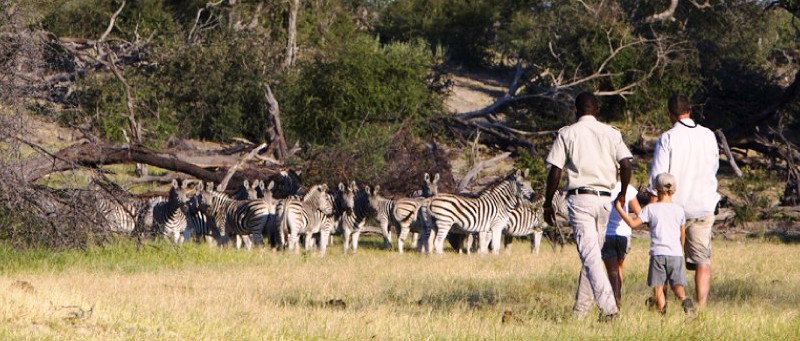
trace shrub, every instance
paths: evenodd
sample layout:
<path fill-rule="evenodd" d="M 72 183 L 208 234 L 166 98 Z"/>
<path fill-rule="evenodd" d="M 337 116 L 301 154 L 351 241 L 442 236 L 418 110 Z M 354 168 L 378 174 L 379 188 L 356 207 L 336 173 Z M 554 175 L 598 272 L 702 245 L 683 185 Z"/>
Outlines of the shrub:
<path fill-rule="evenodd" d="M 335 142 L 343 143 L 348 139 L 371 137 L 372 130 L 364 128 L 371 123 L 388 126 L 402 124 L 424 129 L 426 125 L 425 119 L 432 117 L 441 111 L 442 103 L 441 97 L 429 90 L 427 77 L 434 58 L 425 44 L 419 43 L 397 43 L 381 46 L 376 39 L 363 35 L 357 35 L 354 39 L 334 48 L 328 56 L 319 56 L 291 78 L 282 101 L 285 125 L 289 136 L 314 143 L 330 145 Z"/>

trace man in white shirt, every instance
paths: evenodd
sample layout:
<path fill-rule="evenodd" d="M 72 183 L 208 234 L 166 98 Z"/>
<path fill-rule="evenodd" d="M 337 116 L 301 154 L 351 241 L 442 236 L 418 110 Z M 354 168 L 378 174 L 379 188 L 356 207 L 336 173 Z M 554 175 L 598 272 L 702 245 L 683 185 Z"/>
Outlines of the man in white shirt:
<path fill-rule="evenodd" d="M 584 317 L 595 300 L 601 311 L 601 320 L 606 321 L 612 320 L 619 312 L 601 256 L 602 248 L 611 206 L 611 192 L 617 182 L 618 166 L 621 184 L 621 191 L 616 199 L 624 202 L 631 175 L 631 154 L 624 142 L 619 131 L 595 119 L 599 106 L 596 98 L 592 93 L 584 92 L 577 96 L 575 102 L 578 118 L 575 124 L 561 128 L 546 161 L 551 165 L 547 181 L 547 186 L 543 205 L 545 222 L 554 226 L 555 215 L 552 206 L 552 200 L 560 181 L 562 169 L 566 169 L 568 180 L 566 185 L 568 216 L 575 238 L 580 259 L 582 263 L 573 310 L 578 317 Z"/>
<path fill-rule="evenodd" d="M 719 152 L 716 137 L 712 131 L 696 123 L 690 118 L 691 108 L 688 98 L 684 95 L 678 94 L 671 97 L 668 102 L 669 115 L 673 128 L 662 134 L 657 142 L 650 171 L 650 185 L 651 203 L 655 200 L 654 184 L 656 175 L 663 173 L 672 173 L 684 189 L 675 194 L 672 201 L 684 207 L 686 215 L 686 233 L 685 256 L 688 270 L 695 270 L 696 301 L 701 309 L 706 305 L 711 283 L 711 232 L 714 221 L 714 212 L 720 197 L 717 191 L 717 183 L 716 175 L 719 165 Z"/>

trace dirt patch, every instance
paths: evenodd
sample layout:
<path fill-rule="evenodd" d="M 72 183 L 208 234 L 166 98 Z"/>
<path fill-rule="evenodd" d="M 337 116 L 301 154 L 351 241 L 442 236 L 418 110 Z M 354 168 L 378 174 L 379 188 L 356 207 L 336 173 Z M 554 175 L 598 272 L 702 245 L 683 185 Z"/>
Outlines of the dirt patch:
<path fill-rule="evenodd" d="M 11 288 L 17 290 L 19 290 L 26 293 L 30 293 L 31 294 L 35 292 L 35 288 L 29 282 L 25 281 L 17 280 L 11 284 Z"/>

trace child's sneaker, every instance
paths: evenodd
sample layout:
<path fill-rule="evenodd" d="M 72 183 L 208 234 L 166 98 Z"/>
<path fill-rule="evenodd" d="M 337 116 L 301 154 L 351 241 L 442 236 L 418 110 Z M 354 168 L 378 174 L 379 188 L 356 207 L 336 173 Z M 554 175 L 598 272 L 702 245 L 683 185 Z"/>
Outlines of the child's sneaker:
<path fill-rule="evenodd" d="M 689 315 L 693 315 L 696 311 L 696 309 L 693 302 L 691 298 L 686 298 L 682 300 L 682 306 L 685 313 Z"/>

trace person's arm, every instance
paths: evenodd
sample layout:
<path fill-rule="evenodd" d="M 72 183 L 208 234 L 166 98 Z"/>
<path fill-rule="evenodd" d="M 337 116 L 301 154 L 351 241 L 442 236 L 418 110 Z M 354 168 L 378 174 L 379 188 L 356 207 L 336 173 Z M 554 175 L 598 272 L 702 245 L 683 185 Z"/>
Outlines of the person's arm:
<path fill-rule="evenodd" d="M 647 190 L 650 195 L 649 203 L 653 203 L 657 201 L 657 194 L 655 190 L 655 179 L 660 173 L 669 172 L 670 166 L 670 141 L 668 133 L 664 133 L 660 137 L 657 142 L 654 149 L 653 159 L 651 164 L 649 176 L 650 181 Z"/>
<path fill-rule="evenodd" d="M 619 165 L 620 167 L 619 172 L 620 180 L 621 184 L 620 191 L 617 197 L 617 202 L 623 204 L 625 203 L 626 199 L 626 192 L 630 182 L 631 176 L 632 171 L 631 158 L 626 158 L 619 161 Z"/>
<path fill-rule="evenodd" d="M 624 208 L 620 202 L 619 201 L 615 201 L 615 207 L 621 218 L 626 224 L 632 228 L 633 228 L 642 224 L 643 222 L 640 217 L 632 218 L 625 212 Z"/>
<path fill-rule="evenodd" d="M 555 226 L 555 211 L 552 205 L 552 200 L 559 185 L 562 171 L 561 168 L 551 165 L 548 175 L 547 179 L 545 195 L 545 199 L 543 204 L 544 216 L 545 221 L 550 225 Z"/>
<path fill-rule="evenodd" d="M 634 213 L 635 213 L 637 217 L 640 215 L 642 209 L 637 198 L 635 197 L 629 201 L 629 210 Z"/>
<path fill-rule="evenodd" d="M 680 239 L 682 247 L 685 247 L 685 224 L 682 224 L 680 227 L 681 235 Z"/>

